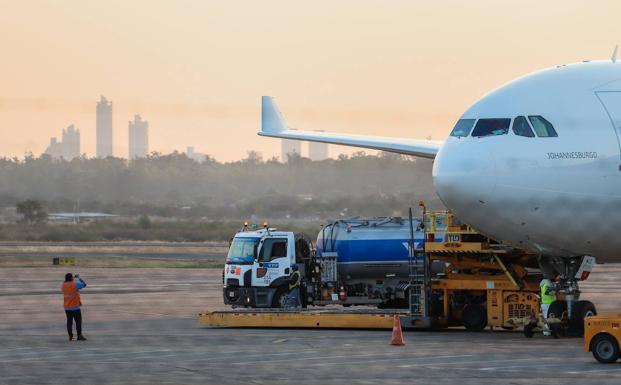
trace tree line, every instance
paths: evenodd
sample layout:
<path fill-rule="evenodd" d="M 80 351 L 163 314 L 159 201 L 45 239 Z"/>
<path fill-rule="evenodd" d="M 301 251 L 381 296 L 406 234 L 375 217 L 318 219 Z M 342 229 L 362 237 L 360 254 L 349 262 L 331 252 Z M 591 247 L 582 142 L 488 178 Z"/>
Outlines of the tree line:
<path fill-rule="evenodd" d="M 81 157 L 68 161 L 54 159 L 48 156 L 17 158 L 0 158 L 0 208 L 8 208 L 29 200 L 41 202 L 48 212 L 61 211 L 99 211 L 128 216 L 148 215 L 152 216 L 220 219 L 248 218 L 252 216 L 263 218 L 304 218 L 319 219 L 361 215 L 403 215 L 422 198 L 432 207 L 441 208 L 441 203 L 433 190 L 431 175 L 432 161 L 387 153 L 370 155 L 360 152 L 322 161 L 315 161 L 295 155 L 283 163 L 274 158 L 264 161 L 259 153 L 251 151 L 245 159 L 233 162 L 219 162 L 209 156 L 202 162 L 198 162 L 181 153 L 162 154 L 154 153 L 145 158 L 132 161 L 111 157 L 103 159 Z"/>

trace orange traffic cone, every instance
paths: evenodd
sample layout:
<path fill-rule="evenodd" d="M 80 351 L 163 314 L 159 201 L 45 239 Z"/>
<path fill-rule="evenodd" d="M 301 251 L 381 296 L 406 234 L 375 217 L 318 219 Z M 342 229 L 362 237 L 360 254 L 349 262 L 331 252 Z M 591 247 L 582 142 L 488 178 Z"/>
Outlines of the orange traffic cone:
<path fill-rule="evenodd" d="M 397 314 L 394 318 L 394 322 L 393 326 L 392 337 L 390 344 L 392 345 L 401 346 L 405 345 L 403 337 L 401 325 L 399 316 Z"/>

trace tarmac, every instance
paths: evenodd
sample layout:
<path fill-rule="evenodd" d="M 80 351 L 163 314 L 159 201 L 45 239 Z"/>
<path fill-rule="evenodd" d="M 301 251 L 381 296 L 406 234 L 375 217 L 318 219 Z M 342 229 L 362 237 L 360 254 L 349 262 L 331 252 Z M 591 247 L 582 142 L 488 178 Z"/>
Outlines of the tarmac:
<path fill-rule="evenodd" d="M 389 346 L 391 332 L 380 330 L 287 330 L 261 329 L 208 329 L 198 324 L 196 315 L 201 311 L 223 309 L 221 295 L 221 271 L 213 269 L 91 269 L 79 271 L 89 285 L 83 292 L 84 333 L 88 342 L 67 341 L 60 285 L 66 269 L 58 268 L 0 269 L 0 384 L 200 384 L 364 384 L 368 383 L 447 384 L 619 384 L 621 380 L 621 363 L 606 365 L 598 364 L 590 354 L 583 351 L 582 339 L 570 338 L 556 340 L 539 336 L 528 340 L 519 332 L 502 331 L 471 333 L 458 329 L 431 332 L 411 331 L 404 333 L 406 346 Z M 621 265 L 598 265 L 589 280 L 582 286 L 584 298 L 593 300 L 601 312 L 621 309 Z"/>

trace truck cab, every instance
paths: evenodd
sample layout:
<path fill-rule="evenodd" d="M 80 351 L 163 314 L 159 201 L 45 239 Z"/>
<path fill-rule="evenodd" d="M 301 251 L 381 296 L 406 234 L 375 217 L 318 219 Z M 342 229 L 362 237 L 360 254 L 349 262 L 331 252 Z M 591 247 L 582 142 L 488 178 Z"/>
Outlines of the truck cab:
<path fill-rule="evenodd" d="M 296 241 L 294 233 L 267 228 L 247 231 L 246 227 L 241 232 L 237 233 L 231 241 L 225 265 L 223 294 L 225 304 L 234 306 L 253 307 L 284 307 L 289 289 L 289 278 L 296 260 Z"/>

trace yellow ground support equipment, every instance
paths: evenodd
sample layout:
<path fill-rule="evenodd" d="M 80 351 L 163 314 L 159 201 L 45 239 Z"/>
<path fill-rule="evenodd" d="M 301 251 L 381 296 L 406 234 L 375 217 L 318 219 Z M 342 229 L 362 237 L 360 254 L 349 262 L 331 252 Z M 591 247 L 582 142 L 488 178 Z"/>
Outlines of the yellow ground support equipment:
<path fill-rule="evenodd" d="M 603 314 L 585 318 L 584 348 L 586 352 L 591 352 L 597 361 L 601 363 L 615 363 L 621 356 L 620 350 L 621 336 L 621 313 L 611 313 L 609 314 Z"/>
<path fill-rule="evenodd" d="M 404 317 L 408 314 L 404 312 L 369 309 L 365 310 L 324 309 L 318 310 L 267 310 L 253 309 L 249 310 L 216 311 L 199 314 L 199 321 L 202 325 L 210 327 L 220 327 L 277 328 L 325 328 L 348 329 L 392 329 L 395 316 Z"/>
<path fill-rule="evenodd" d="M 75 257 L 54 257 L 53 260 L 53 265 L 66 266 L 75 266 L 76 262 Z"/>
<path fill-rule="evenodd" d="M 412 251 L 410 263 L 413 267 L 412 284 L 427 288 L 410 300 L 411 306 L 410 324 L 405 326 L 422 327 L 443 327 L 463 325 L 470 330 L 481 330 L 487 326 L 513 329 L 517 326 L 510 321 L 515 318 L 538 315 L 540 306 L 538 294 L 540 275 L 529 274 L 525 266 L 532 265 L 533 256 L 490 240 L 466 225 L 460 223 L 451 212 L 424 212 L 425 224 L 425 241 L 422 246 Z M 429 266 L 431 262 L 444 267 L 442 272 L 432 272 Z"/>

